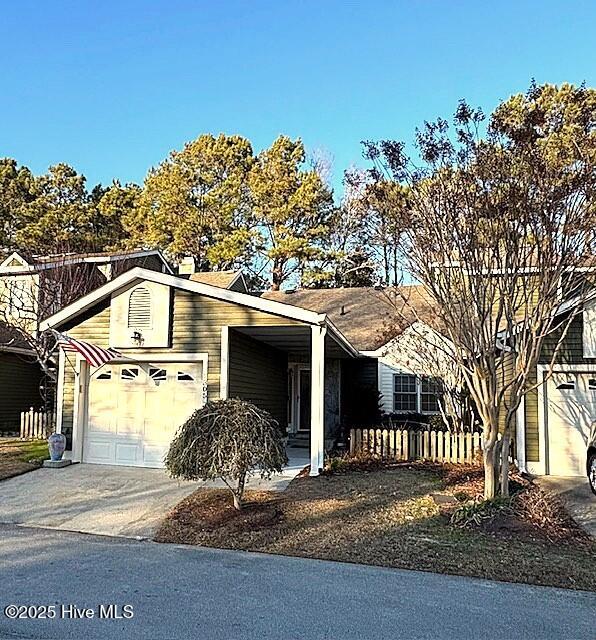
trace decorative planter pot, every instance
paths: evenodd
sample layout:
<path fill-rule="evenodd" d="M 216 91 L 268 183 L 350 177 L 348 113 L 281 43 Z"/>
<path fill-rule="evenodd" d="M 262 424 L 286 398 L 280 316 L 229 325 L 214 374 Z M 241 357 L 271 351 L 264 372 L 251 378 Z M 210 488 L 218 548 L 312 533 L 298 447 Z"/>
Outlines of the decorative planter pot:
<path fill-rule="evenodd" d="M 57 461 L 61 460 L 66 446 L 66 437 L 62 434 L 56 433 L 52 433 L 48 439 L 48 446 L 50 457 L 52 461 Z"/>

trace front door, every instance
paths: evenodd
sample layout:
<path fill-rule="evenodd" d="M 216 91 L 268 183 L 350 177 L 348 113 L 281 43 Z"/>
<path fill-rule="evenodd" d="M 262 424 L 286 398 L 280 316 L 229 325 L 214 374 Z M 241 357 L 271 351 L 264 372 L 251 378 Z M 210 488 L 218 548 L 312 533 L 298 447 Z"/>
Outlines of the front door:
<path fill-rule="evenodd" d="M 311 373 L 309 369 L 299 369 L 298 374 L 299 379 L 298 380 L 298 429 L 301 431 L 309 431 L 311 424 Z"/>

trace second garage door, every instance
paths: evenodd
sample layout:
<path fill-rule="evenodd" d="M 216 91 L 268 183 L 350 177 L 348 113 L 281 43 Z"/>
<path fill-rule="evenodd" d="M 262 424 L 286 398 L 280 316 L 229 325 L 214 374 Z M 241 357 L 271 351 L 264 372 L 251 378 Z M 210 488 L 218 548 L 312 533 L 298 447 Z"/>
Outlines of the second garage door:
<path fill-rule="evenodd" d="M 149 467 L 163 467 L 163 458 L 178 427 L 198 408 L 203 404 L 203 379 L 202 362 L 186 363 L 127 364 L 107 365 L 91 373 L 89 384 L 87 422 L 83 445 L 83 461 L 93 463 Z"/>
<path fill-rule="evenodd" d="M 547 384 L 547 413 L 549 474 L 564 476 L 580 476 L 586 474 L 586 454 L 591 425 L 596 419 L 596 373 L 571 373 L 555 372 Z"/>

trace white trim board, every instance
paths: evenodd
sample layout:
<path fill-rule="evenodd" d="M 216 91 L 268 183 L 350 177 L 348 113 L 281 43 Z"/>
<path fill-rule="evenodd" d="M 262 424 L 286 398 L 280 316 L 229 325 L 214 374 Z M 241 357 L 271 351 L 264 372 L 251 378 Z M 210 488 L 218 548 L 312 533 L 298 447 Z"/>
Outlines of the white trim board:
<path fill-rule="evenodd" d="M 41 326 L 42 330 L 54 327 L 71 319 L 82 313 L 120 289 L 136 281 L 147 281 L 159 283 L 179 289 L 212 298 L 241 305 L 275 315 L 301 321 L 310 324 L 320 325 L 326 322 L 326 316 L 287 304 L 258 297 L 186 279 L 141 268 L 135 267 L 83 297 L 42 322 Z"/>
<path fill-rule="evenodd" d="M 190 280 L 141 268 L 135 267 L 83 297 L 42 322 L 40 328 L 42 330 L 55 327 L 70 320 L 119 290 L 123 290 L 135 282 L 147 281 L 157 283 L 222 301 L 243 306 L 281 317 L 295 320 L 311 325 L 328 327 L 330 336 L 353 357 L 357 357 L 360 353 L 335 326 L 325 314 L 321 314 L 291 305 Z"/>
<path fill-rule="evenodd" d="M 229 395 L 229 326 L 222 326 L 221 331 L 220 369 L 220 399 L 227 399 Z"/>

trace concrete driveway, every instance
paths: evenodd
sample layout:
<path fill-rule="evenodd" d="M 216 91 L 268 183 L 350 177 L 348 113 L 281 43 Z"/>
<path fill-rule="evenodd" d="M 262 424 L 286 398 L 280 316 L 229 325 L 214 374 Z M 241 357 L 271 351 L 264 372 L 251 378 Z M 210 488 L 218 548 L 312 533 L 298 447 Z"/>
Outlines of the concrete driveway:
<path fill-rule="evenodd" d="M 76 464 L 60 469 L 41 469 L 0 482 L 0 523 L 33 526 L 104 535 L 144 538 L 151 538 L 165 514 L 182 499 L 200 487 L 213 488 L 226 486 L 222 482 L 203 483 L 181 482 L 169 478 L 163 470 L 116 466 L 85 464 Z M 300 462 L 284 470 L 282 475 L 275 476 L 269 481 L 252 478 L 248 485 L 248 489 L 273 490 L 283 490 L 301 469 Z"/>
<path fill-rule="evenodd" d="M 587 478 L 583 477 L 568 477 L 544 476 L 535 479 L 544 490 L 549 491 L 557 495 L 564 503 L 568 511 L 575 521 L 592 536 L 596 539 L 596 497 L 589 488 Z"/>

